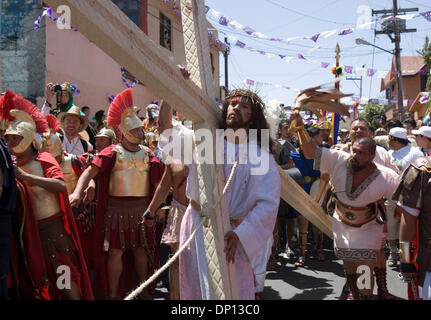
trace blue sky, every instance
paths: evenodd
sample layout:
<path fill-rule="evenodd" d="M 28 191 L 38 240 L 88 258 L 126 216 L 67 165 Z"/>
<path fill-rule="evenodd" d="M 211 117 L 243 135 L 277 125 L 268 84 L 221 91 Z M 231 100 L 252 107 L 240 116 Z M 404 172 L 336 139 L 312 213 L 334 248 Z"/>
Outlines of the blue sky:
<path fill-rule="evenodd" d="M 303 89 L 333 80 L 331 69 L 335 62 L 335 47 L 338 41 L 341 49 L 340 65 L 370 68 L 380 70 L 390 70 L 392 55 L 369 46 L 355 45 L 355 38 L 362 38 L 381 47 L 391 51 L 394 47 L 387 35 L 374 35 L 374 29 L 357 30 L 353 33 L 343 36 L 336 35 L 325 39 L 319 38 L 316 43 L 309 39 L 300 39 L 287 43 L 253 38 L 240 31 L 235 31 L 209 19 L 216 28 L 259 50 L 272 53 L 296 56 L 300 53 L 318 63 L 311 63 L 301 60 L 297 60 L 287 63 L 276 56 L 272 60 L 257 53 L 233 46 L 229 60 L 229 87 L 244 87 L 243 80 L 247 79 Z M 285 39 L 297 36 L 306 36 L 338 28 L 355 27 L 359 16 L 357 9 L 362 5 L 375 9 L 392 9 L 392 0 L 259 0 L 205 0 L 207 6 L 238 22 L 270 37 Z M 431 23 L 422 17 L 407 20 L 407 28 L 417 28 L 417 33 L 402 33 L 402 55 L 411 56 L 417 55 L 416 51 L 423 47 L 425 36 L 431 34 Z M 271 86 L 258 86 L 258 90 L 265 101 L 276 100 L 287 105 L 292 105 L 297 92 Z M 378 98 L 380 94 L 380 79 L 376 74 L 373 78 L 363 76 L 363 97 Z M 419 12 L 431 11 L 431 2 L 427 0 L 398 0 L 400 8 L 419 8 Z M 346 80 L 346 75 L 341 80 L 341 90 L 359 96 L 359 81 Z M 219 83 L 224 84 L 224 59 L 220 55 L 222 76 Z M 305 53 L 318 45 L 322 46 L 308 57 Z M 321 62 L 331 63 L 327 69 L 321 68 Z M 220 34 L 220 40 L 224 40 L 224 35 Z M 376 29 L 381 29 L 378 23 Z"/>

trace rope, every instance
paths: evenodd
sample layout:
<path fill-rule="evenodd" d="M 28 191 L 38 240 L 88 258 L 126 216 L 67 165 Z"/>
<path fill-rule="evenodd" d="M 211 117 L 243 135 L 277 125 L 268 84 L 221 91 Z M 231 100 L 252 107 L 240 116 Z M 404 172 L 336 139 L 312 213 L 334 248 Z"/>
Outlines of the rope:
<path fill-rule="evenodd" d="M 128 295 L 124 300 L 132 300 L 136 298 L 144 289 L 156 279 L 173 263 L 192 241 L 200 229 L 207 221 L 215 210 L 213 209 L 218 205 L 222 198 L 225 194 L 233 178 L 236 168 L 238 164 L 238 161 L 236 161 L 233 166 L 229 177 L 224 188 L 222 194 L 218 198 L 214 205 L 204 213 L 208 215 L 201 214 L 205 216 L 205 217 L 196 228 L 192 233 L 189 238 L 177 252 L 168 260 L 166 264 L 162 267 L 148 279 L 137 288 Z"/>

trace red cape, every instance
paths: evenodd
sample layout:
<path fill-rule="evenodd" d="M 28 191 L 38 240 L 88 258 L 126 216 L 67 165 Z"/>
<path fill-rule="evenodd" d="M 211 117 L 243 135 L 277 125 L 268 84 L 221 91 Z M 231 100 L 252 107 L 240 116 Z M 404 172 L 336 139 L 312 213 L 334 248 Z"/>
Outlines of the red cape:
<path fill-rule="evenodd" d="M 106 207 L 108 196 L 110 174 L 108 174 L 112 169 L 115 164 L 116 154 L 112 149 L 117 145 L 111 145 L 100 152 L 97 157 L 106 158 L 109 162 L 108 169 L 105 174 L 99 174 L 97 178 L 97 199 L 96 220 L 94 250 L 94 292 L 104 295 L 106 298 L 109 294 L 108 292 L 107 271 L 107 262 L 108 252 L 104 252 L 104 227 Z M 126 251 L 123 255 L 123 270 L 120 282 L 118 294 L 122 297 L 135 288 L 140 282 L 134 266 L 134 259 L 132 251 Z M 153 185 L 159 182 L 163 174 L 163 170 L 158 158 L 151 154 L 150 159 L 150 200 L 152 199 L 155 189 Z M 159 222 L 156 226 L 156 249 L 153 257 L 154 265 L 149 271 L 150 276 L 158 266 L 160 251 L 160 242 L 163 231 L 163 224 Z M 148 228 L 146 234 L 148 235 L 147 240 L 150 249 L 153 245 L 152 229 Z"/>
<path fill-rule="evenodd" d="M 22 236 L 22 246 L 26 263 L 28 276 L 34 284 L 34 289 L 40 293 L 35 296 L 41 299 L 52 299 L 49 292 L 49 287 L 43 283 L 43 278 L 46 268 L 39 234 L 38 223 L 34 215 L 25 185 L 17 181 L 24 207 L 24 216 L 19 223 L 23 229 Z M 82 271 L 78 286 L 83 300 L 92 300 L 93 296 L 90 281 L 77 230 L 68 198 L 67 192 L 63 192 L 57 194 L 61 212 L 65 213 L 62 218 L 65 230 L 72 238 L 78 251 L 80 267 Z M 56 160 L 51 154 L 43 152 L 36 155 L 35 160 L 40 162 L 46 178 L 63 178 L 60 168 Z M 56 168 L 55 173 L 51 168 Z"/>

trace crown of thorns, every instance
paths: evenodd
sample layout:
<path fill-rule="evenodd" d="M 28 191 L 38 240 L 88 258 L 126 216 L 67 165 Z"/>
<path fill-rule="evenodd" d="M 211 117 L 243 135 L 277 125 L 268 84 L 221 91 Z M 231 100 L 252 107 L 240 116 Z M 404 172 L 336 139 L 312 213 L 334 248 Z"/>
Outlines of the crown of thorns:
<path fill-rule="evenodd" d="M 252 91 L 248 89 L 237 89 L 230 91 L 227 96 L 227 99 L 231 99 L 239 96 L 249 98 L 252 104 L 260 106 L 263 109 L 265 106 L 264 102 L 261 99 L 256 92 Z"/>

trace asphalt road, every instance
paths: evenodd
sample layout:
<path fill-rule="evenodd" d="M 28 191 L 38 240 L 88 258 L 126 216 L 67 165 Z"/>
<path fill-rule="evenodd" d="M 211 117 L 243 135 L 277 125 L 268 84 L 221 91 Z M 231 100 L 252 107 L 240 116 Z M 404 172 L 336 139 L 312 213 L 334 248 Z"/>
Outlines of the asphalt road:
<path fill-rule="evenodd" d="M 267 300 L 278 300 L 282 299 L 295 300 L 345 300 L 348 296 L 341 291 L 345 283 L 345 278 L 342 261 L 337 259 L 330 248 L 324 250 L 325 254 L 325 261 L 319 261 L 314 259 L 312 255 L 308 256 L 305 267 L 295 267 L 294 262 L 298 259 L 295 257 L 287 258 L 286 254 L 280 254 L 278 258 L 277 265 L 273 271 L 268 271 L 264 291 L 262 295 L 262 299 Z M 398 279 L 398 268 L 387 267 L 387 283 L 389 292 L 398 299 L 402 300 L 407 299 L 407 285 Z M 374 291 L 376 300 L 377 291 L 375 286 Z"/>
<path fill-rule="evenodd" d="M 306 265 L 300 268 L 293 266 L 298 256 L 293 256 L 289 258 L 284 254 L 280 254 L 277 259 L 277 266 L 272 270 L 267 272 L 264 291 L 261 297 L 262 300 L 345 300 L 348 296 L 341 291 L 345 283 L 345 279 L 342 261 L 337 259 L 333 252 L 331 243 L 329 240 L 325 242 L 325 261 L 317 261 L 312 254 L 312 250 L 308 250 Z M 407 285 L 398 279 L 399 268 L 387 267 L 387 283 L 389 292 L 398 299 L 403 300 L 407 299 Z M 155 292 L 154 300 L 163 300 L 168 299 L 167 280 L 165 276 L 163 285 L 160 280 Z M 374 292 L 376 300 L 377 291 L 375 285 Z M 309 243 L 309 249 L 312 249 Z M 294 250 L 296 255 L 298 251 Z"/>

